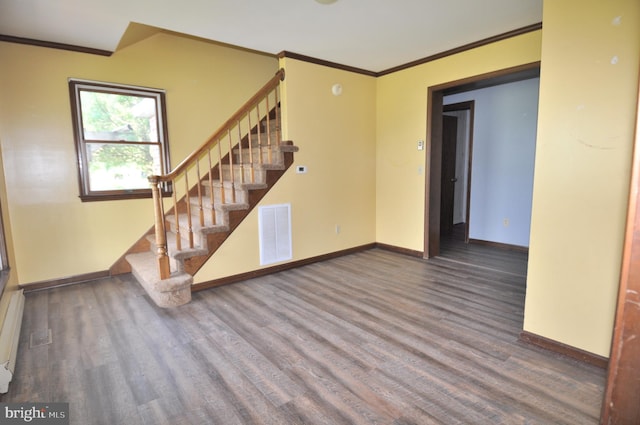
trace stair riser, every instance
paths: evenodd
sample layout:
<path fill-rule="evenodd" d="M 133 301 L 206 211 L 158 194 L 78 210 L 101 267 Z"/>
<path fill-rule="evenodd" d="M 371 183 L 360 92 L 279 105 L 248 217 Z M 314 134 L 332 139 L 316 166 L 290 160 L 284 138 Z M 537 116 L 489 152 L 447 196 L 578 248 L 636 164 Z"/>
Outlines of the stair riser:
<path fill-rule="evenodd" d="M 267 164 L 283 164 L 283 159 L 282 154 L 278 150 L 270 149 L 263 149 L 259 150 L 254 148 L 252 153 L 250 155 L 249 149 L 243 149 L 242 156 L 242 160 L 240 159 L 240 155 L 238 151 L 235 152 L 235 160 L 239 163 L 250 164 L 252 159 L 254 164 L 260 163 L 260 152 L 262 155 L 262 163 Z M 252 158 L 250 157 L 252 154 Z"/>
<path fill-rule="evenodd" d="M 206 240 L 206 235 L 204 235 L 199 231 L 195 230 L 196 226 L 200 228 L 199 218 L 195 212 L 192 216 L 192 223 L 194 246 L 196 249 L 200 248 L 207 249 Z M 181 221 L 179 226 L 182 248 L 183 250 L 189 248 L 189 229 L 186 221 Z M 224 213 L 217 211 L 216 214 L 217 225 L 224 225 L 226 220 Z M 167 230 L 176 233 L 177 228 L 174 221 L 170 221 Z M 212 226 L 211 217 L 205 213 L 205 227 Z"/>
<path fill-rule="evenodd" d="M 224 189 L 224 203 L 247 203 L 248 194 L 246 190 L 240 189 L 235 189 L 235 201 L 233 196 L 234 192 L 233 188 L 227 186 Z M 214 205 L 222 205 L 222 189 L 218 186 L 213 186 L 214 198 Z M 204 190 L 203 192 L 206 197 L 210 198 L 211 188 L 207 183 L 203 184 Z"/>
<path fill-rule="evenodd" d="M 193 233 L 194 244 L 193 248 L 196 249 L 202 248 L 206 248 L 206 241 L 199 231 Z M 188 233 L 188 229 L 181 226 L 180 230 L 181 234 L 180 234 L 182 242 L 181 250 L 190 249 L 188 239 L 189 238 Z M 175 233 L 175 226 L 171 224 L 171 231 Z"/>
<path fill-rule="evenodd" d="M 272 131 L 270 137 L 268 137 L 266 133 L 262 132 L 258 138 L 258 134 L 252 134 L 251 137 L 252 144 L 257 144 L 259 140 L 263 145 L 267 145 L 270 141 L 272 146 L 278 144 L 278 135 L 276 131 Z"/>
<path fill-rule="evenodd" d="M 173 253 L 171 247 L 169 247 L 169 253 L 168 251 L 170 266 L 172 271 L 176 271 L 183 272 L 184 268 L 183 263 L 175 259 L 172 255 Z M 155 242 L 151 241 L 150 249 L 152 253 L 157 254 L 157 246 Z"/>
<path fill-rule="evenodd" d="M 191 299 L 191 288 L 193 284 L 193 277 L 185 273 L 176 273 L 175 270 L 168 279 L 160 280 L 156 256 L 151 252 L 128 254 L 125 258 L 131 266 L 131 272 L 136 278 L 156 304 L 161 307 L 176 307 L 188 303 Z"/>
<path fill-rule="evenodd" d="M 224 212 L 215 209 L 215 223 L 212 216 L 212 210 L 207 206 L 203 206 L 202 212 L 204 223 L 201 227 L 208 227 L 216 225 L 222 225 L 226 224 L 225 221 Z M 200 211 L 198 203 L 192 203 L 191 211 L 192 221 L 192 226 L 201 226 L 200 219 Z M 186 223 L 181 223 L 181 232 L 186 231 Z"/>
<path fill-rule="evenodd" d="M 231 178 L 231 174 L 230 170 L 228 166 L 223 166 L 223 179 L 226 181 L 232 181 L 235 183 L 264 183 L 266 180 L 266 173 L 261 169 L 254 169 L 253 174 L 253 180 L 251 177 L 251 170 L 249 166 L 242 167 L 234 165 L 233 170 L 233 179 Z"/>

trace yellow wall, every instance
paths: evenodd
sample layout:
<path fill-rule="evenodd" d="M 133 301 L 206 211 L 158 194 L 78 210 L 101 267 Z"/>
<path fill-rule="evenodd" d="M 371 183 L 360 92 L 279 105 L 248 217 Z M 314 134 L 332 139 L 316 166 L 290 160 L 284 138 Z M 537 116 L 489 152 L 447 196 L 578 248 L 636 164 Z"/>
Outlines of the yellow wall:
<path fill-rule="evenodd" d="M 303 259 L 375 242 L 375 119 L 376 87 L 375 78 L 291 59 L 283 59 L 280 64 L 286 70 L 283 91 L 284 136 L 301 149 L 294 156 L 295 165 L 306 165 L 308 174 L 296 174 L 292 167 L 262 201 L 262 205 L 291 203 L 293 260 Z M 255 209 L 195 277 L 196 283 L 260 268 L 259 261 L 257 208 Z M 343 85 L 343 95 L 337 96 L 332 95 L 331 88 L 336 83 Z M 340 234 L 335 233 L 336 224 L 340 226 Z"/>
<path fill-rule="evenodd" d="M 573 0 L 569 1 L 545 1 L 543 18 L 542 65 L 529 265 L 524 330 L 604 356 L 609 354 L 618 283 L 629 182 L 640 49 L 640 2 L 633 0 L 602 1 L 594 0 Z"/>
<path fill-rule="evenodd" d="M 416 149 L 416 141 L 427 137 L 427 87 L 540 60 L 542 67 L 529 269 L 524 330 L 604 356 L 608 355 L 618 279 L 628 184 L 640 48 L 640 4 L 635 0 L 570 0 L 544 3 L 544 30 L 525 34 L 398 72 L 377 79 L 291 59 L 281 60 L 287 72 L 283 94 L 285 134 L 301 148 L 294 161 L 309 168 L 302 176 L 291 169 L 265 198 L 262 205 L 292 203 L 294 261 L 374 242 L 422 251 L 424 232 L 425 153 Z M 12 262 L 23 284 L 107 269 L 152 223 L 149 200 L 83 203 L 79 200 L 66 78 L 71 77 L 166 88 L 173 164 L 190 152 L 277 70 L 276 59 L 162 33 L 126 48 L 109 58 L 0 42 L 0 133 L 7 191 L 3 206 L 10 222 L 16 261 Z M 197 275 L 197 283 L 259 268 L 257 211 L 253 212 Z M 339 82 L 344 88 L 343 96 L 332 96 L 330 87 Z"/>
<path fill-rule="evenodd" d="M 377 79 L 377 155 L 376 194 L 376 236 L 378 242 L 419 251 L 424 249 L 425 151 L 417 151 L 417 140 L 426 140 L 427 100 L 428 87 L 540 60 L 541 31 L 536 31 L 485 46 L 381 77 Z"/>
<path fill-rule="evenodd" d="M 2 159 L 2 150 L 0 145 L 0 207 L 2 210 L 2 219 L 4 226 L 4 234 L 8 260 L 8 269 L 6 264 L 1 278 L 6 280 L 6 285 L 0 301 L 0 328 L 2 327 L 12 293 L 18 289 L 18 272 L 14 269 L 15 255 L 14 257 L 13 240 L 11 230 L 11 223 L 8 211 L 7 204 L 6 187 L 4 175 L 4 169 Z"/>
<path fill-rule="evenodd" d="M 142 200 L 83 203 L 78 198 L 77 172 L 67 79 L 76 78 L 160 88 L 167 90 L 168 124 L 172 163 L 176 164 L 194 148 L 200 144 L 276 72 L 278 63 L 276 58 L 167 34 L 158 34 L 106 57 L 0 42 L 0 134 L 7 186 L 7 202 L 3 207 L 10 214 L 15 252 L 15 265 L 22 284 L 106 270 L 153 224 L 152 200 Z"/>

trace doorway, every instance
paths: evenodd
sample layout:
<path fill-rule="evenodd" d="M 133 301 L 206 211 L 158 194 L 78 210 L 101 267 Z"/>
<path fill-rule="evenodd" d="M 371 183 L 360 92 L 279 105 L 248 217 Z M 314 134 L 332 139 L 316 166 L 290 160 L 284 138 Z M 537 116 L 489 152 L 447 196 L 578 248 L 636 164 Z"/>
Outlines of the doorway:
<path fill-rule="evenodd" d="M 443 106 L 443 143 L 441 189 L 441 229 L 440 234 L 441 238 L 447 238 L 468 243 L 469 239 L 470 199 L 471 175 L 473 136 L 473 125 L 475 101 L 466 101 Z"/>
<path fill-rule="evenodd" d="M 444 105 L 444 97 L 451 95 L 529 79 L 539 77 L 540 67 L 540 61 L 529 64 L 481 75 L 436 86 L 429 87 L 427 107 L 429 112 L 427 118 L 427 127 L 430 131 L 427 135 L 426 164 L 427 172 L 425 186 L 425 212 L 424 259 L 440 255 L 440 244 L 442 231 L 447 229 L 448 223 L 442 222 L 449 219 L 448 202 L 449 192 L 453 192 L 455 199 L 455 186 L 450 185 L 460 182 L 459 176 L 448 177 L 443 175 L 444 167 L 448 167 L 447 163 L 443 162 L 443 158 L 451 154 L 447 146 L 442 145 L 445 134 L 445 125 L 443 121 Z M 469 232 L 470 196 L 467 200 L 465 215 L 465 240 L 469 241 Z M 471 172 L 466 179 L 468 191 L 471 186 Z M 446 203 L 443 210 L 443 195 Z M 504 225 L 509 225 L 506 219 Z"/>

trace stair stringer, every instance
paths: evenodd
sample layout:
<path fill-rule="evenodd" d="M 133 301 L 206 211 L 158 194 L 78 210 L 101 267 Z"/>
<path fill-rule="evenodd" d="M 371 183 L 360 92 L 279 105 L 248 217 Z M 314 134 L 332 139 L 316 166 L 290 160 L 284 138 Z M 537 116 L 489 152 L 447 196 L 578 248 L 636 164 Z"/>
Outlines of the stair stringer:
<path fill-rule="evenodd" d="M 293 164 L 293 153 L 299 149 L 289 141 L 281 142 L 277 149 L 282 158 L 281 162 L 261 165 L 255 164 L 256 168 L 260 168 L 265 176 L 264 184 L 257 185 L 247 184 L 238 184 L 238 190 L 246 191 L 246 204 L 226 204 L 215 208 L 224 215 L 223 224 L 211 227 L 205 227 L 198 231 L 198 240 L 202 242 L 193 248 L 177 250 L 169 244 L 168 249 L 173 271 L 168 279 L 160 280 L 156 252 L 154 231 L 153 227 L 137 241 L 121 259 L 125 261 L 126 265 L 117 263 L 111 268 L 125 274 L 128 268 L 159 307 L 174 307 L 190 302 L 194 275 L 209 259 L 249 214 L 276 183 Z M 166 225 L 169 235 L 173 233 L 169 230 L 174 226 L 169 219 Z M 188 197 L 198 191 L 195 185 L 189 192 Z M 179 206 L 177 213 L 184 214 Z M 183 205 L 185 197 L 178 203 Z M 176 212 L 170 210 L 167 215 Z"/>
<path fill-rule="evenodd" d="M 283 157 L 283 165 L 282 169 L 266 169 L 266 188 L 254 189 L 248 189 L 248 208 L 228 211 L 228 230 L 211 233 L 206 233 L 207 254 L 188 257 L 183 260 L 184 271 L 193 276 L 209 259 L 249 214 L 259 203 L 262 199 L 293 164 L 293 152 L 298 149 L 291 145 L 281 145 Z"/>
<path fill-rule="evenodd" d="M 110 267 L 109 272 L 111 276 L 129 273 L 133 272 L 130 262 L 127 260 L 127 256 L 132 254 L 148 252 L 152 247 L 150 240 L 154 239 L 155 231 L 155 227 L 152 226 Z M 283 154 L 290 154 L 284 156 L 284 168 L 282 174 L 288 169 L 293 162 L 293 152 L 297 152 L 298 148 L 294 146 L 291 141 L 282 141 L 278 147 Z M 242 138 L 241 142 L 245 150 L 249 145 L 249 138 L 250 136 L 253 144 L 257 143 L 257 132 L 265 132 L 266 121 L 264 120 L 251 128 L 250 132 Z M 281 131 L 280 125 L 276 120 L 278 115 L 274 107 L 269 113 L 269 118 L 274 121 L 271 130 L 274 138 Z M 220 162 L 214 165 L 212 171 L 213 175 L 218 175 L 220 163 L 229 163 L 229 152 L 227 152 Z M 185 196 L 178 201 L 178 213 L 185 213 Z M 197 196 L 197 184 L 190 188 L 188 196 Z M 218 242 L 219 237 L 211 241 L 213 246 L 220 244 L 225 240 L 228 235 Z M 194 260 L 194 266 L 189 268 L 197 267 L 196 272 L 204 263 L 197 265 L 201 260 Z M 271 173 L 267 173 L 267 192 L 271 188 L 269 181 Z M 164 215 L 170 215 L 175 213 L 174 208 L 172 206 Z M 237 151 L 239 146 L 235 145 L 231 151 Z M 255 205 L 250 205 L 250 209 L 247 213 L 251 211 Z M 266 193 L 265 191 L 257 201 L 259 201 Z M 214 253 L 211 253 L 205 258 L 207 259 Z M 279 176 L 272 182 L 275 183 L 280 176 Z M 267 140 L 264 135 L 262 140 Z M 166 228 L 170 227 L 168 222 Z M 280 171 L 278 170 L 268 170 L 271 171 Z M 205 181 L 204 177 L 201 183 Z M 240 221 L 245 218 L 243 216 Z"/>

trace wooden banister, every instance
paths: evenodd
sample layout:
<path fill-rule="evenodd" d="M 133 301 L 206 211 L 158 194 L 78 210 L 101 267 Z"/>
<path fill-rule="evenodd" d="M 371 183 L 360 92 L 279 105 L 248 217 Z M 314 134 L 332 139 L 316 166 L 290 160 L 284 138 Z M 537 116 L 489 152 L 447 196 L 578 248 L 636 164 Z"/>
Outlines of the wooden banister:
<path fill-rule="evenodd" d="M 185 232 L 189 250 L 195 248 L 194 227 L 216 226 L 215 204 L 236 203 L 236 187 L 246 182 L 255 183 L 254 155 L 258 155 L 258 165 L 262 164 L 263 149 L 267 149 L 268 158 L 271 158 L 272 145 L 280 145 L 281 133 L 277 123 L 279 119 L 279 98 L 278 91 L 280 82 L 285 78 L 284 68 L 280 70 L 240 108 L 203 144 L 189 155 L 168 174 L 148 176 L 153 196 L 155 220 L 155 235 L 160 279 L 168 279 L 171 274 L 169 256 L 170 247 L 167 238 L 167 226 L 175 226 L 176 240 L 174 249 L 181 250 L 183 233 Z M 174 218 L 168 222 L 165 213 L 162 191 L 169 184 L 173 190 L 172 207 L 169 212 L 174 214 Z M 265 123 L 267 146 L 262 145 L 260 134 Z M 252 140 L 252 132 L 258 129 L 257 147 Z M 192 201 L 198 216 L 194 222 L 192 216 Z M 212 164 L 212 151 L 217 157 L 217 163 Z M 211 214 L 204 214 L 204 206 L 211 209 Z M 274 129 L 276 141 L 272 143 L 272 129 Z M 236 146 L 238 151 L 236 159 L 233 152 Z M 230 190 L 230 197 L 225 195 L 225 190 Z M 219 180 L 214 183 L 214 173 Z M 193 187 L 189 186 L 190 178 L 190 174 Z M 245 151 L 249 161 L 245 162 Z M 273 111 L 269 108 L 270 102 L 273 106 Z M 181 225 L 187 226 L 181 232 Z M 201 166 L 206 171 L 201 174 Z M 179 199 L 176 191 L 181 191 Z M 252 122 L 257 123 L 252 128 Z M 245 171 L 249 172 L 247 177 Z"/>
<path fill-rule="evenodd" d="M 162 279 L 169 277 L 170 273 L 170 268 L 169 259 L 167 253 L 167 249 L 166 232 L 164 220 L 164 214 L 160 187 L 161 182 L 152 175 L 149 179 L 152 191 L 154 203 L 155 227 L 155 235 L 157 250 L 156 252 L 158 261 L 159 273 Z"/>
<path fill-rule="evenodd" d="M 285 76 L 285 69 L 280 69 L 271 80 L 270 80 L 230 118 L 201 146 L 187 157 L 167 175 L 159 176 L 160 181 L 170 181 L 174 179 L 189 166 L 193 164 L 197 158 L 207 151 L 225 135 L 228 129 L 232 128 L 239 121 L 258 103 L 262 100 L 272 91 L 278 86 L 279 82 L 284 80 Z"/>

